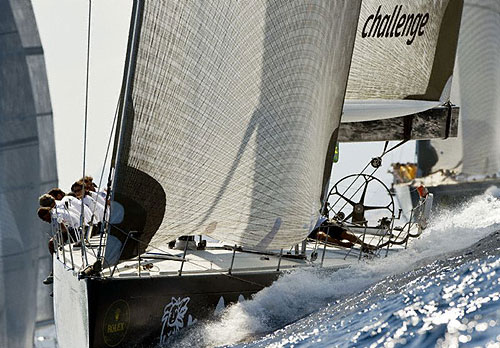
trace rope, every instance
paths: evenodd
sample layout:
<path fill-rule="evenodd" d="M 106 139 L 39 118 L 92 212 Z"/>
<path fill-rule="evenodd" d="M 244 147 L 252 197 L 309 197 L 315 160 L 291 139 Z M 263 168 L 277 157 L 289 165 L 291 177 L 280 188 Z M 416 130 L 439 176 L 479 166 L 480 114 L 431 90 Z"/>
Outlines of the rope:
<path fill-rule="evenodd" d="M 86 160 L 87 142 L 87 135 L 88 113 L 89 80 L 90 51 L 91 33 L 91 9 L 92 5 L 91 0 L 89 0 L 88 15 L 87 42 L 86 69 L 85 97 L 84 114 L 84 129 L 83 152 L 82 178 L 86 177 L 85 176 Z M 84 210 L 85 188 L 83 183 L 82 205 L 80 217 L 80 225 L 82 233 L 81 239 L 82 247 L 82 261 L 84 264 L 88 264 L 87 255 L 85 251 L 85 238 L 84 215 Z"/>

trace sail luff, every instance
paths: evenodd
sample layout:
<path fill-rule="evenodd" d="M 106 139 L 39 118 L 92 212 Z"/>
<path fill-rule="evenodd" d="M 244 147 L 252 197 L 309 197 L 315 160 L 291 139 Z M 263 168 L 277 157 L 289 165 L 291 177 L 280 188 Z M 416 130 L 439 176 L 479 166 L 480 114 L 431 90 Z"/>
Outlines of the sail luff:
<path fill-rule="evenodd" d="M 114 169 L 114 177 L 116 177 L 118 168 L 116 168 L 119 163 L 117 160 L 120 156 L 123 148 L 123 140 L 124 138 L 123 131 L 126 121 L 126 112 L 128 104 L 130 100 L 130 95 L 131 85 L 135 68 L 135 57 L 138 43 L 137 42 L 141 23 L 140 19 L 142 14 L 141 0 L 134 0 L 132 8 L 131 21 L 129 36 L 131 38 L 128 43 L 125 63 L 124 68 L 124 75 L 122 83 L 122 93 L 120 93 L 119 108 L 120 112 L 118 114 L 117 123 L 114 139 L 113 151 L 111 158 L 111 169 Z M 113 199 L 113 194 L 115 190 L 116 180 L 113 180 L 113 186 L 111 199 Z"/>
<path fill-rule="evenodd" d="M 459 63 L 458 68 L 462 83 L 459 90 L 463 113 L 463 163 L 462 172 L 467 175 L 492 175 L 500 172 L 500 73 L 499 57 L 500 53 L 500 44 L 498 40 L 498 34 L 500 30 L 500 2 L 491 0 L 473 1 L 468 0 L 466 3 L 457 59 Z"/>

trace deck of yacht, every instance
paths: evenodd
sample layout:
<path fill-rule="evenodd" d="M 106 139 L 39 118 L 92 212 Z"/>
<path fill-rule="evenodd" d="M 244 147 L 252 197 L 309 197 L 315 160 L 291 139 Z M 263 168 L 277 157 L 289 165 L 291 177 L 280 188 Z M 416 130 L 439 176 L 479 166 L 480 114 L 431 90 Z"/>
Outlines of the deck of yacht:
<path fill-rule="evenodd" d="M 382 257 L 405 248 L 405 245 L 393 245 L 389 248 L 385 247 L 369 253 L 361 252 L 360 244 L 348 249 L 319 241 L 307 240 L 305 253 L 301 253 L 294 248 L 281 252 L 280 250 L 264 252 L 246 249 L 233 249 L 232 247 L 216 241 L 208 241 L 205 250 L 185 250 L 170 249 L 166 246 L 143 254 L 138 258 L 120 262 L 117 266 L 104 267 L 102 276 L 119 278 L 130 277 L 149 277 L 189 275 L 196 274 L 218 274 L 256 272 L 283 271 L 307 267 L 320 267 L 334 269 L 340 269 L 356 263 L 365 258 Z M 99 237 L 93 237 L 85 249 L 86 261 L 82 256 L 82 249 L 67 244 L 58 250 L 58 260 L 65 263 L 67 267 L 79 272 L 84 269 L 83 264 L 92 265 L 96 260 Z M 373 238 L 379 240 L 380 236 L 371 236 L 367 243 L 375 244 Z"/>

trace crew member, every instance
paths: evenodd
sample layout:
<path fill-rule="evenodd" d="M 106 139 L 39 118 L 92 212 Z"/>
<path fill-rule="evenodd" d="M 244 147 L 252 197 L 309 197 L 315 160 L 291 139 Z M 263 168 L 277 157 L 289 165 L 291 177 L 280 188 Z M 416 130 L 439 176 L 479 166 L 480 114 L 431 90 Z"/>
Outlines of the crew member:
<path fill-rule="evenodd" d="M 369 251 L 374 250 L 377 248 L 370 245 L 362 242 L 357 236 L 349 232 L 341 226 L 335 223 L 329 221 L 323 217 L 323 221 L 319 224 L 313 230 L 309 235 L 308 238 L 316 239 L 322 241 L 326 240 L 329 243 L 337 245 L 348 248 L 352 248 L 356 244 L 361 244 L 363 251 Z"/>

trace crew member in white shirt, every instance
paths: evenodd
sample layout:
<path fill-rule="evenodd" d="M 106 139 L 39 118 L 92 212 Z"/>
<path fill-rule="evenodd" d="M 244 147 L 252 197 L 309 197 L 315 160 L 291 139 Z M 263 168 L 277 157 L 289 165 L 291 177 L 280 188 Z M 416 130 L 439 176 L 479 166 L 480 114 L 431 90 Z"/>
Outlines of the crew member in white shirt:
<path fill-rule="evenodd" d="M 84 182 L 86 193 L 87 194 L 91 196 L 91 197 L 103 206 L 107 205 L 106 204 L 106 192 L 102 191 L 98 192 L 96 190 L 97 186 L 93 181 L 93 177 L 91 176 L 86 176 L 78 182 Z"/>
<path fill-rule="evenodd" d="M 95 235 L 99 232 L 101 228 L 104 215 L 104 206 L 99 203 L 91 196 L 86 193 L 84 196 L 84 186 L 82 181 L 77 181 L 72 185 L 71 189 L 76 195 L 92 212 L 93 220 L 94 227 L 91 235 Z"/>
<path fill-rule="evenodd" d="M 77 216 L 78 220 L 78 227 L 80 223 L 80 216 L 82 212 L 82 204 L 80 200 L 75 197 L 70 196 L 65 194 L 62 190 L 58 189 L 53 189 L 48 192 L 50 193 L 41 196 L 39 200 L 40 206 L 53 207 L 50 198 L 54 199 L 55 206 L 58 212 L 62 212 L 67 211 Z M 92 220 L 92 213 L 90 209 L 84 205 L 83 215 L 84 219 L 84 224 L 89 225 Z"/>

